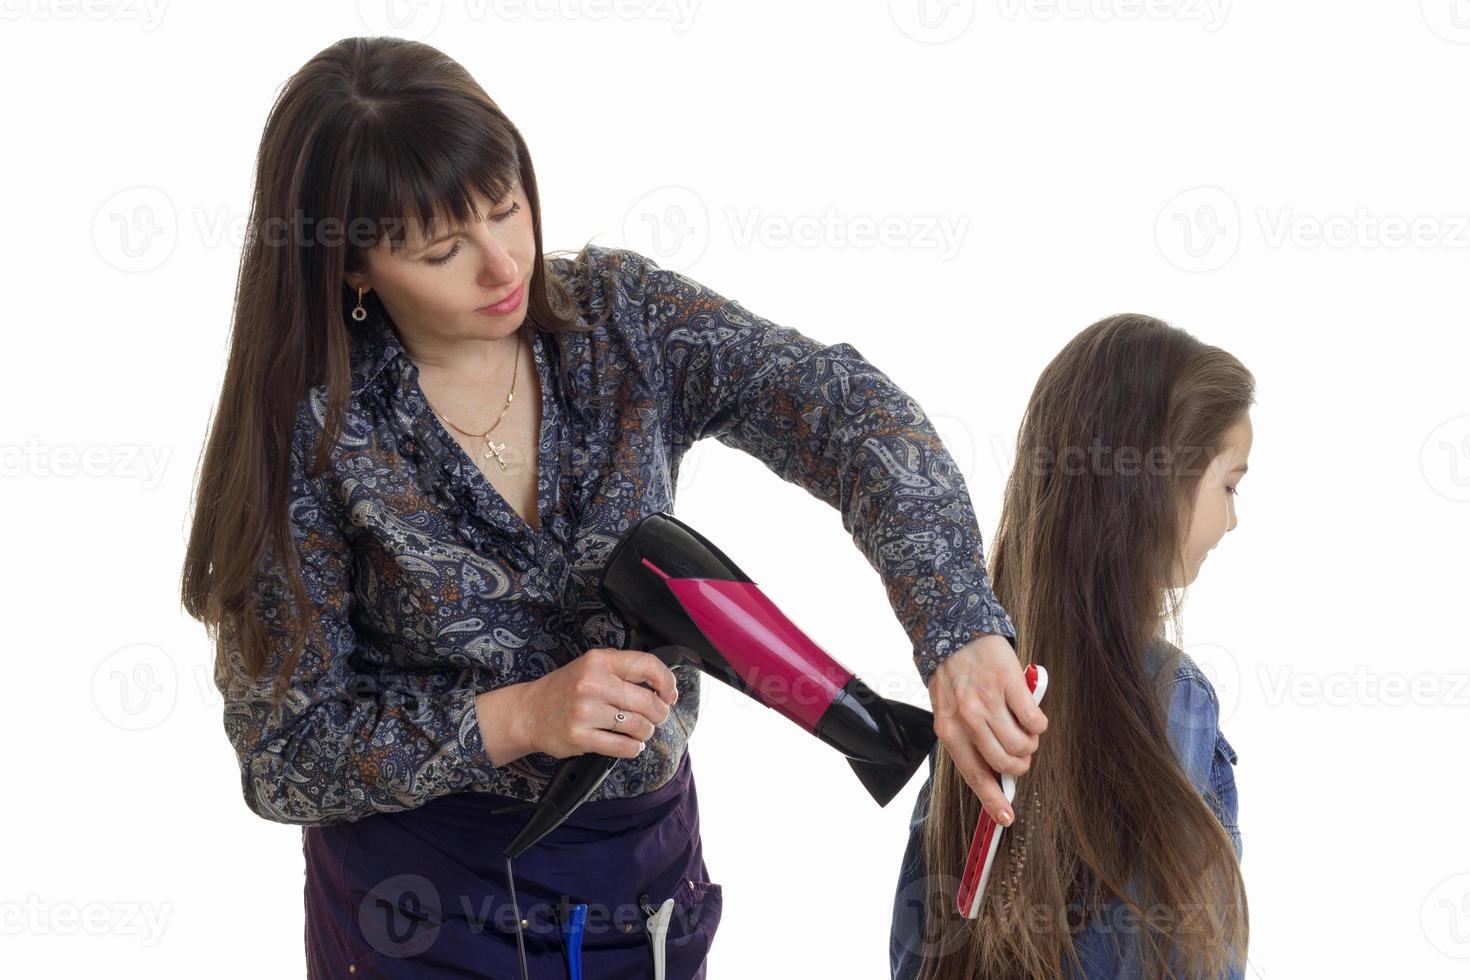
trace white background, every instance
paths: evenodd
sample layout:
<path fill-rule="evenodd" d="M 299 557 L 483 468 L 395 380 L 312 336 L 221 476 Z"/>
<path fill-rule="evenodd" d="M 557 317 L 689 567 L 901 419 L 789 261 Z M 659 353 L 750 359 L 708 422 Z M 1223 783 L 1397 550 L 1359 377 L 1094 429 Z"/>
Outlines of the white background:
<path fill-rule="evenodd" d="M 1460 977 L 1470 970 L 1470 847 L 1465 838 L 1470 424 L 1467 324 L 1470 3 L 1172 0 L 775 2 L 478 4 L 428 0 L 391 23 L 382 4 L 56 2 L 0 0 L 7 359 L 0 444 L 6 511 L 6 829 L 0 849 L 0 950 L 6 975 L 289 976 L 303 973 L 300 829 L 258 820 L 244 807 L 202 627 L 181 613 L 177 593 L 193 474 L 221 377 L 240 242 L 260 129 L 278 88 L 306 59 L 341 36 L 389 33 L 426 39 L 463 63 L 525 133 L 540 179 L 549 250 L 595 243 L 631 247 L 821 341 L 853 343 L 928 409 L 965 472 L 989 546 L 1019 416 L 1040 369 L 1077 330 L 1115 311 L 1153 313 L 1237 354 L 1260 382 L 1250 476 L 1241 483 L 1240 525 L 1214 552 L 1188 599 L 1185 646 L 1214 676 L 1234 744 L 1252 921 L 1251 976 Z M 708 973 L 712 977 L 885 976 L 892 889 L 919 780 L 878 809 L 835 753 L 708 680 L 693 745 L 707 862 L 726 899 Z M 827 507 L 726 446 L 706 441 L 687 457 L 676 513 L 720 544 L 823 646 L 885 693 L 928 704 L 880 583 Z M 854 233 L 879 220 L 895 230 L 876 244 Z"/>

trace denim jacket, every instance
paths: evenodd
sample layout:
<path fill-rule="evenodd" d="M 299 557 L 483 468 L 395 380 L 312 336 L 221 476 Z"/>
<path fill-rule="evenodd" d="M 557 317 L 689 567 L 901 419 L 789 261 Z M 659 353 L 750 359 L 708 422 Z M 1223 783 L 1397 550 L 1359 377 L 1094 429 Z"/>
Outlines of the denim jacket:
<path fill-rule="evenodd" d="M 1237 823 L 1238 799 L 1233 772 L 1238 756 L 1219 728 L 1219 701 L 1213 686 L 1190 656 L 1161 640 L 1150 651 L 1150 662 L 1158 665 L 1166 654 L 1178 654 L 1167 720 L 1169 739 L 1183 769 L 1221 823 L 1235 847 L 1238 860 L 1243 846 Z M 890 940 L 890 967 L 893 980 L 914 980 L 922 966 L 924 902 L 933 890 L 924 884 L 926 873 L 922 865 L 922 834 L 928 813 L 936 753 L 930 751 L 929 772 L 911 816 L 909 836 L 893 904 Z M 1086 978 L 1140 977 L 1143 972 L 1137 944 L 1112 942 L 1110 923 L 1124 922 L 1121 903 L 1116 899 L 1074 939 L 1083 972 L 1070 976 Z M 1238 965 L 1227 976 L 1229 980 L 1239 980 L 1244 971 Z M 944 878 L 958 887 L 958 872 Z"/>

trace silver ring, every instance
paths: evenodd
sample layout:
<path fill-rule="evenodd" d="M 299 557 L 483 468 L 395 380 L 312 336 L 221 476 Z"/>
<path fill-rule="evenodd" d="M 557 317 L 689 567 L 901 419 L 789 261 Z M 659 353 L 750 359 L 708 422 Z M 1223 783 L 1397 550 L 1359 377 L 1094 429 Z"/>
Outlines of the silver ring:
<path fill-rule="evenodd" d="M 626 713 L 619 711 L 616 715 L 615 721 L 611 731 L 617 732 L 618 728 L 618 724 L 626 720 Z"/>

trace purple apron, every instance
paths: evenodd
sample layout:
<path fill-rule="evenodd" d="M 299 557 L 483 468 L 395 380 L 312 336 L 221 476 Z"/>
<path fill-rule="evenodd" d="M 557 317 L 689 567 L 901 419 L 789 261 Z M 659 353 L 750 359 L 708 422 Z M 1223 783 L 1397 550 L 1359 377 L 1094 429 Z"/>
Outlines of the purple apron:
<path fill-rule="evenodd" d="M 469 792 L 440 796 L 415 809 L 370 815 L 355 821 L 302 828 L 306 865 L 306 948 L 309 978 L 487 977 L 514 980 L 520 976 L 513 912 L 505 877 L 504 847 L 523 826 L 529 810 L 493 816 L 492 809 L 520 802 L 491 793 Z M 675 775 L 665 786 L 642 796 L 588 802 L 512 864 L 530 979 L 557 980 L 570 976 L 556 915 L 559 908 L 586 902 L 588 909 L 582 944 L 583 975 L 591 980 L 649 980 L 655 972 L 642 898 L 656 909 L 672 896 L 674 904 L 664 947 L 667 980 L 703 980 L 707 955 L 722 912 L 721 886 L 710 882 L 703 859 L 691 762 L 687 748 Z"/>

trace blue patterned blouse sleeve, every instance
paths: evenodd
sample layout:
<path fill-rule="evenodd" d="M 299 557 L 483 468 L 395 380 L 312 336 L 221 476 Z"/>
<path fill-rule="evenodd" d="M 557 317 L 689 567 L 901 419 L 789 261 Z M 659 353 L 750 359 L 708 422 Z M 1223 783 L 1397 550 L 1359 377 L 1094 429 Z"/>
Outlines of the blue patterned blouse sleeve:
<path fill-rule="evenodd" d="M 784 480 L 798 485 L 840 511 L 843 526 L 883 581 L 892 608 L 913 645 L 913 658 L 925 685 L 940 662 L 982 632 L 1014 637 L 1014 628 L 991 589 L 977 520 L 961 473 L 921 406 L 849 343 L 830 345 L 763 318 L 689 278 L 632 252 L 624 260 L 636 271 L 625 275 L 625 286 L 640 294 L 660 365 L 675 456 L 707 436 L 754 456 Z"/>
<path fill-rule="evenodd" d="M 326 493 L 304 475 L 303 461 L 313 448 L 300 422 L 293 443 L 289 489 L 290 524 L 308 599 L 306 642 L 278 713 L 270 705 L 271 681 L 287 653 L 283 611 L 292 601 L 283 570 L 268 552 L 257 578 L 258 615 L 275 638 L 264 681 L 246 676 L 230 631 L 221 634 L 231 670 L 217 671 L 215 681 L 224 696 L 224 727 L 239 759 L 245 801 L 258 816 L 277 822 L 308 825 L 344 822 L 376 812 L 406 810 L 441 794 L 462 790 L 493 771 L 481 740 L 474 700 L 477 691 L 458 677 L 365 672 L 353 668 L 365 643 L 349 623 L 351 556 Z"/>

